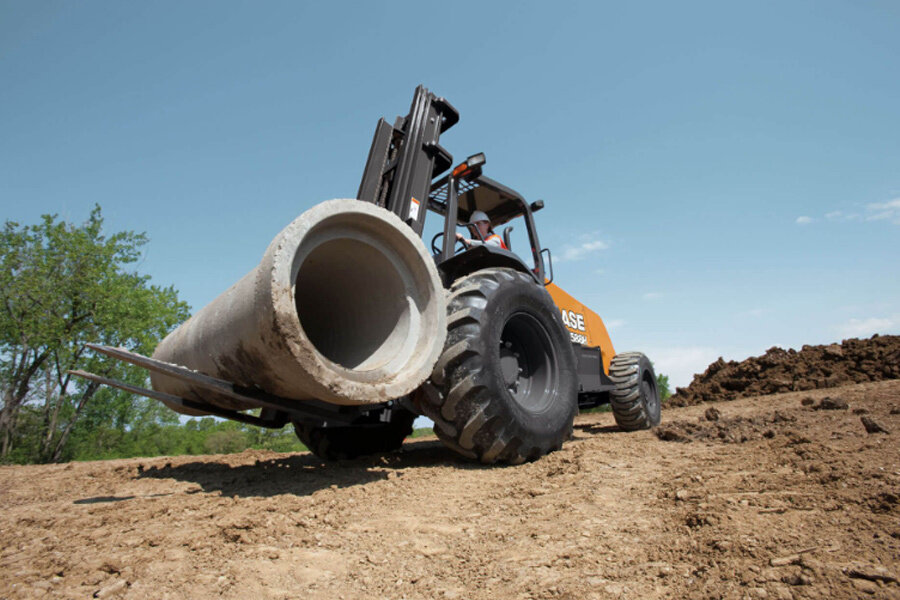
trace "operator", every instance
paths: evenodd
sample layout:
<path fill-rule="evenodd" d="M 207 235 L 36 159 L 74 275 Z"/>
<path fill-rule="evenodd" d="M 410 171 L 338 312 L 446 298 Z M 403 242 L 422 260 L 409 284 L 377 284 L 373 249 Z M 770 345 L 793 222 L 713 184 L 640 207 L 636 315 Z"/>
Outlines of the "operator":
<path fill-rule="evenodd" d="M 469 239 L 457 232 L 456 239 L 462 241 L 467 248 L 473 247 L 484 244 L 491 245 L 507 250 L 509 250 L 500 236 L 493 232 L 492 226 L 486 212 L 476 210 L 471 215 L 468 226 L 472 231 L 473 238 L 481 238 L 479 239 Z"/>

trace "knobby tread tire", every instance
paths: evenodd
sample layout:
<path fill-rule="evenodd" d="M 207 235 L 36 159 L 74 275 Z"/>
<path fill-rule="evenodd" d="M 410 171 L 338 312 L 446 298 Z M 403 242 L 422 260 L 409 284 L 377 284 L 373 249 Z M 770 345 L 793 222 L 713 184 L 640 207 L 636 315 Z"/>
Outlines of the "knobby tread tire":
<path fill-rule="evenodd" d="M 610 362 L 609 377 L 617 387 L 610 392 L 610 402 L 613 414 L 617 424 L 622 430 L 631 431 L 652 428 L 660 423 L 660 402 L 654 370 L 648 358 L 640 352 L 627 352 L 615 355 Z"/>
<path fill-rule="evenodd" d="M 436 365 L 429 383 L 424 384 L 420 409 L 435 422 L 434 432 L 446 446 L 463 455 L 487 463 L 498 462 L 516 464 L 535 459 L 561 447 L 562 443 L 571 436 L 574 417 L 577 411 L 577 377 L 573 350 L 558 311 L 546 290 L 526 274 L 509 269 L 497 268 L 478 271 L 458 280 L 450 289 L 448 300 L 448 335 L 444 350 Z M 545 386 L 552 391 L 532 407 L 515 399 L 501 371 L 500 345 L 505 325 L 511 317 L 524 314 L 536 330 L 546 333 L 543 339 L 554 358 L 546 360 L 553 378 Z"/>
<path fill-rule="evenodd" d="M 354 426 L 324 427 L 307 423 L 294 422 L 295 432 L 302 443 L 315 455 L 326 460 L 336 460 L 351 459 L 367 455 L 387 453 L 400 448 L 405 438 L 412 433 L 415 414 L 406 410 L 395 409 L 391 421 L 387 423 L 369 424 Z"/>

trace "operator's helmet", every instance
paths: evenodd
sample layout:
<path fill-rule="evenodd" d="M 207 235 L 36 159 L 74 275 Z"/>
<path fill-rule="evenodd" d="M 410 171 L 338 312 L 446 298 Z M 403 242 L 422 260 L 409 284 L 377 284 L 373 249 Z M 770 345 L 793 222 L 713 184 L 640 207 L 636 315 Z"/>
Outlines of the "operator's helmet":
<path fill-rule="evenodd" d="M 474 225 L 478 222 L 483 221 L 488 222 L 490 225 L 490 220 L 485 212 L 479 210 L 475 210 L 470 216 L 469 225 Z"/>

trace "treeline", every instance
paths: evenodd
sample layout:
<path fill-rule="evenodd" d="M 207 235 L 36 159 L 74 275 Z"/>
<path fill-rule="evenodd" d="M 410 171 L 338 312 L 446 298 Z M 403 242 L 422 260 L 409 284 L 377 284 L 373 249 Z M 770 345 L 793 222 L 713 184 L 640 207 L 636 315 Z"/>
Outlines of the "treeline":
<path fill-rule="evenodd" d="M 114 459 L 144 456 L 213 454 L 239 452 L 249 448 L 288 452 L 302 451 L 306 449 L 295 435 L 291 424 L 280 430 L 274 430 L 208 417 L 186 419 L 182 422 L 177 414 L 156 401 L 123 394 L 113 399 L 100 392 L 93 397 L 77 420 L 70 437 L 57 461 Z M 20 413 L 15 436 L 16 441 L 7 457 L 7 462 L 22 463 L 38 462 L 42 459 L 41 440 L 43 431 L 42 416 L 39 411 L 27 405 Z"/>

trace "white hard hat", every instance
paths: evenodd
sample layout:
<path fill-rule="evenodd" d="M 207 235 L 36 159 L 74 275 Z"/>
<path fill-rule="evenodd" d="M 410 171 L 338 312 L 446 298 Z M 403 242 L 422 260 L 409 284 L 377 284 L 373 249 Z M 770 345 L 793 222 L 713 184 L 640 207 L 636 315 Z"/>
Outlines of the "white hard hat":
<path fill-rule="evenodd" d="M 490 220 L 485 212 L 477 210 L 471 214 L 469 222 L 470 225 L 473 225 L 478 222 L 483 221 L 490 223 Z"/>

